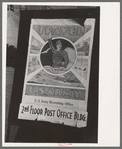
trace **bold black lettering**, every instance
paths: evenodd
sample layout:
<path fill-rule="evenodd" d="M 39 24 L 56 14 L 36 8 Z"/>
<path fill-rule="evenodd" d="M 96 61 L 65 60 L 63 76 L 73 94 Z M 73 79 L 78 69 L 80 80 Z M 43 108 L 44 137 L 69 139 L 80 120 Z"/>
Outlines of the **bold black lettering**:
<path fill-rule="evenodd" d="M 24 113 L 24 106 L 22 106 L 22 109 L 21 113 Z"/>

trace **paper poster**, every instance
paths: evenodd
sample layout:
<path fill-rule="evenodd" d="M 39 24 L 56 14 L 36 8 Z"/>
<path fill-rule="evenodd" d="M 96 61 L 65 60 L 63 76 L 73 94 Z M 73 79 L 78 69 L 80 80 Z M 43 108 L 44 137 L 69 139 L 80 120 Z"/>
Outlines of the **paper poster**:
<path fill-rule="evenodd" d="M 90 70 L 94 33 L 95 19 L 89 18 L 85 20 L 84 25 L 81 25 L 80 20 L 74 19 L 32 19 L 31 22 L 27 60 L 22 99 L 20 106 L 19 112 L 18 119 L 44 121 L 72 126 L 77 127 L 87 127 L 87 117 L 88 113 L 87 108 Z"/>

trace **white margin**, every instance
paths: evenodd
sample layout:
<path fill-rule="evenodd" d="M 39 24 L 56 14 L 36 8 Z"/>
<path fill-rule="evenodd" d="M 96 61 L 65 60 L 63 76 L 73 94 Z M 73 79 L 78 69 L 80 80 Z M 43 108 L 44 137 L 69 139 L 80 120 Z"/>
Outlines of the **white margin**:
<path fill-rule="evenodd" d="M 58 6 L 100 6 L 100 13 L 101 11 L 100 18 L 100 47 L 99 51 L 100 51 L 100 67 L 99 76 L 99 120 L 98 125 L 99 123 L 98 134 L 98 143 L 92 143 L 87 144 L 87 143 L 76 144 L 72 143 L 72 145 L 65 144 L 64 146 L 89 147 L 100 147 L 119 147 L 120 145 L 120 2 L 62 2 L 58 2 Z M 4 147 L 13 146 L 23 147 L 32 146 L 46 146 L 58 146 L 58 144 L 54 143 L 4 143 L 5 131 L 4 127 L 5 125 L 5 84 L 6 76 L 5 72 L 6 72 L 5 63 L 6 57 L 5 59 L 6 53 L 6 29 L 7 23 L 6 25 L 7 19 L 6 15 L 7 11 L 7 4 L 18 5 L 40 5 L 57 5 L 57 3 L 55 2 L 47 3 L 49 2 L 43 2 L 39 3 L 33 2 L 29 3 L 25 2 L 24 3 L 20 2 L 17 3 L 13 2 L 7 3 L 9 2 L 3 2 L 2 13 L 2 32 L 3 45 L 2 48 L 2 89 L 2 108 L 2 114 L 2 144 Z M 111 41 L 109 42 L 107 44 L 107 41 Z"/>

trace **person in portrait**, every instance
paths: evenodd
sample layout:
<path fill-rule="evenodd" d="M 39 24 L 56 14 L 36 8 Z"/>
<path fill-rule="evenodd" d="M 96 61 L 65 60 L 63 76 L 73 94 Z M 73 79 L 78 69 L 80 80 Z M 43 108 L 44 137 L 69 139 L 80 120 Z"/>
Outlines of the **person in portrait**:
<path fill-rule="evenodd" d="M 66 68 L 67 65 L 69 61 L 67 52 L 65 51 L 64 50 L 62 46 L 62 44 L 61 40 L 57 40 L 56 43 L 56 48 L 54 47 L 52 41 L 51 37 L 51 33 L 50 31 L 48 42 L 49 42 L 49 46 L 53 53 L 52 60 L 53 58 L 53 67 L 62 67 Z"/>
<path fill-rule="evenodd" d="M 49 48 L 46 50 L 42 52 L 42 54 L 46 54 L 47 52 L 47 55 L 52 52 L 51 56 L 52 58 L 52 62 L 53 62 L 50 66 L 54 67 L 55 68 L 61 68 L 59 67 L 63 68 L 67 68 L 66 67 L 69 61 L 68 55 L 66 51 L 64 51 L 61 40 L 57 40 L 56 43 L 55 48 L 52 42 L 51 35 L 51 31 L 49 34 L 48 44 L 49 42 Z"/>

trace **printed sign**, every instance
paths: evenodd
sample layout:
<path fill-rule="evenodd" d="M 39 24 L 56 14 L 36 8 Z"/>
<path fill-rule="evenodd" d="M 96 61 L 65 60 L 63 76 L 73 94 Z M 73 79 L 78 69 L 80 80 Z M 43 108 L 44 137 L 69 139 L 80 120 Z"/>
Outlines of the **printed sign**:
<path fill-rule="evenodd" d="M 95 19 L 86 19 L 83 27 L 74 19 L 32 19 L 31 22 L 29 42 L 28 53 L 27 59 L 25 76 L 22 100 L 20 106 L 19 112 L 18 119 L 32 120 L 45 121 L 77 127 L 87 127 L 87 111 L 88 91 L 89 83 L 90 69 L 92 50 L 93 39 L 94 33 Z"/>

